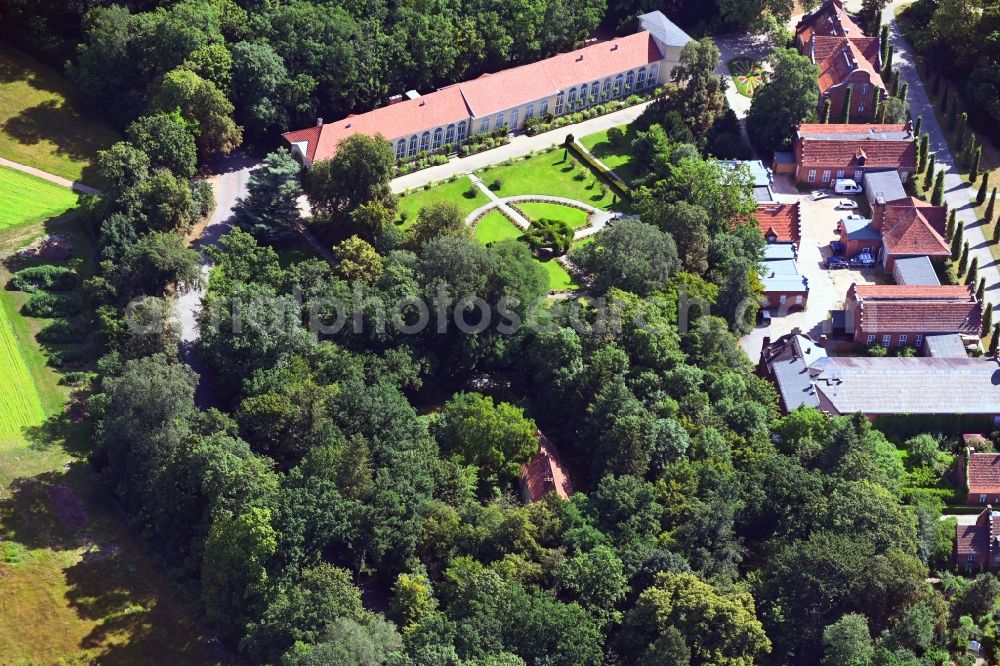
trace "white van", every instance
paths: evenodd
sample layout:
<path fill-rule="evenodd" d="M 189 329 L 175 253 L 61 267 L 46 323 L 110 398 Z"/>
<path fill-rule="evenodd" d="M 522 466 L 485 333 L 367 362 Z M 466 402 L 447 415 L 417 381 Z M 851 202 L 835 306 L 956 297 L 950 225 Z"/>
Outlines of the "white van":
<path fill-rule="evenodd" d="M 838 194 L 858 194 L 862 192 L 862 187 L 857 184 L 853 179 L 836 179 L 834 186 L 834 191 Z"/>

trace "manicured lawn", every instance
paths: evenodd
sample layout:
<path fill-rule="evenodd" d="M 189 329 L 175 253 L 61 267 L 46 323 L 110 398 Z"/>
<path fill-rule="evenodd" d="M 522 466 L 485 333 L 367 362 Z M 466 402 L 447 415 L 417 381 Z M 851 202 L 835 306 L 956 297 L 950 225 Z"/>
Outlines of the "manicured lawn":
<path fill-rule="evenodd" d="M 0 125 L 0 157 L 31 166 L 72 180 L 89 182 L 93 180 L 87 170 L 96 158 L 97 151 L 107 147 L 118 139 L 117 134 L 105 123 L 78 113 L 67 100 L 69 96 L 69 85 L 58 73 L 16 49 L 0 44 Z"/>
<path fill-rule="evenodd" d="M 22 433 L 24 428 L 41 424 L 45 415 L 36 389 L 27 365 L 16 340 L 12 326 L 5 309 L 0 309 L 0 384 L 4 387 L 0 391 L 0 451 L 12 449 L 23 441 Z"/>
<path fill-rule="evenodd" d="M 486 195 L 477 186 L 474 196 L 470 197 L 468 193 L 473 186 L 471 180 L 466 176 L 462 176 L 452 182 L 445 182 L 427 189 L 422 189 L 400 196 L 399 203 L 400 220 L 405 213 L 405 219 L 400 225 L 400 229 L 407 229 L 414 223 L 421 209 L 429 204 L 443 200 L 452 202 L 458 205 L 466 215 L 489 202 Z"/>
<path fill-rule="evenodd" d="M 615 198 L 610 189 L 602 196 L 598 185 L 593 184 L 595 177 L 586 165 L 578 162 L 575 170 L 568 161 L 573 157 L 564 157 L 565 149 L 560 148 L 526 159 L 516 161 L 509 166 L 498 166 L 487 169 L 479 173 L 480 178 L 490 187 L 498 177 L 503 184 L 496 194 L 501 197 L 537 194 L 566 197 L 603 209 L 608 209 L 613 205 Z M 574 180 L 574 174 L 582 170 L 587 176 L 582 180 Z"/>
<path fill-rule="evenodd" d="M 549 287 L 550 291 L 566 291 L 578 289 L 578 285 L 574 283 L 571 276 L 561 264 L 554 260 L 539 261 L 545 269 L 549 276 Z"/>
<path fill-rule="evenodd" d="M 761 63 L 748 58 L 741 57 L 734 59 L 727 64 L 738 92 L 745 97 L 752 97 L 766 82 L 766 74 L 763 70 Z"/>
<path fill-rule="evenodd" d="M 73 191 L 10 168 L 0 167 L 0 230 L 19 225 L 33 223 L 56 216 L 75 206 L 79 196 Z"/>
<path fill-rule="evenodd" d="M 564 221 L 570 228 L 575 229 L 586 226 L 589 215 L 586 211 L 568 206 L 558 204 L 530 202 L 532 203 L 518 203 L 513 205 L 519 210 L 530 220 L 551 219 Z"/>
<path fill-rule="evenodd" d="M 515 239 L 522 236 L 522 231 L 498 210 L 494 209 L 485 214 L 477 224 L 474 231 L 475 238 L 482 244 L 487 244 L 506 239 Z"/>
<path fill-rule="evenodd" d="M 608 138 L 607 130 L 581 137 L 580 143 L 625 181 L 631 183 L 637 175 L 637 170 L 632 163 L 633 159 L 629 149 L 632 136 L 627 133 L 620 146 L 613 144 Z M 627 132 L 628 124 L 620 127 Z"/>

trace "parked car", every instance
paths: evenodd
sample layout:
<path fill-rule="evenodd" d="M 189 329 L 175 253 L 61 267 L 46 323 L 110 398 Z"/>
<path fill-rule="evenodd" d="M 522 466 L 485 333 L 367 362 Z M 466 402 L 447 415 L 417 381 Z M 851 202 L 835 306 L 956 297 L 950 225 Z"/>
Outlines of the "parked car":
<path fill-rule="evenodd" d="M 870 267 L 874 266 L 876 262 L 874 258 L 868 253 L 863 252 L 848 260 L 851 266 Z"/>
<path fill-rule="evenodd" d="M 848 267 L 848 262 L 836 256 L 832 256 L 827 259 L 827 268 L 832 270 L 835 269 L 844 269 Z"/>
<path fill-rule="evenodd" d="M 836 205 L 836 209 L 845 210 L 857 210 L 858 206 L 857 202 L 847 199 L 841 199 Z"/>
<path fill-rule="evenodd" d="M 863 191 L 861 186 L 851 179 L 836 179 L 834 186 L 834 192 L 838 194 L 859 194 Z"/>
<path fill-rule="evenodd" d="M 829 192 L 825 190 L 816 190 L 810 193 L 810 200 L 818 200 L 826 198 L 830 196 Z"/>

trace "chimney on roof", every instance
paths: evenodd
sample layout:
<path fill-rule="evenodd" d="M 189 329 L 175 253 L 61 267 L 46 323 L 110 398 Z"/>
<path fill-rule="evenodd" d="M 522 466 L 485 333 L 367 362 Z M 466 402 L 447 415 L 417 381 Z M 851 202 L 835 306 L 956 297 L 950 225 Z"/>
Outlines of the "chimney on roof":
<path fill-rule="evenodd" d="M 322 117 L 318 117 L 317 120 L 317 127 L 322 127 L 324 122 Z"/>
<path fill-rule="evenodd" d="M 612 46 L 611 51 L 616 51 L 619 49 L 619 45 L 620 44 L 616 43 Z"/>
<path fill-rule="evenodd" d="M 388 101 L 390 106 L 398 103 L 402 101 L 403 100 L 403 96 L 402 94 L 398 94 L 390 97 Z"/>
<path fill-rule="evenodd" d="M 582 54 L 580 54 L 576 59 L 577 62 L 583 61 L 584 59 L 584 55 Z"/>

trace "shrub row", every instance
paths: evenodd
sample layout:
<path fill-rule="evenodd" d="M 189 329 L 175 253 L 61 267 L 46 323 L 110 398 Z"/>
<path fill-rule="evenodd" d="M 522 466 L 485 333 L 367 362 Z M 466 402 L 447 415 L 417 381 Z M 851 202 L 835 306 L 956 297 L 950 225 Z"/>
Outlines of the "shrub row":
<path fill-rule="evenodd" d="M 624 99 L 614 100 L 557 117 L 551 115 L 541 116 L 526 121 L 524 129 L 525 133 L 531 136 L 594 118 L 635 105 L 662 95 L 663 91 L 660 87 L 644 94 L 634 94 Z"/>
<path fill-rule="evenodd" d="M 57 344 L 79 342 L 85 335 L 85 331 L 78 325 L 72 323 L 65 319 L 57 319 L 41 330 L 36 336 L 37 340 L 41 342 Z"/>
<path fill-rule="evenodd" d="M 57 318 L 75 316 L 80 310 L 80 305 L 76 299 L 68 296 L 48 293 L 39 291 L 32 294 L 23 307 L 23 313 L 27 316 L 39 318 Z"/>
<path fill-rule="evenodd" d="M 631 193 L 630 187 L 607 167 L 596 159 L 590 153 L 574 140 L 569 142 L 568 147 L 574 155 L 585 162 L 600 175 L 600 177 L 607 181 L 615 192 L 622 198 L 628 198 Z"/>
<path fill-rule="evenodd" d="M 10 285 L 14 289 L 26 292 L 33 292 L 39 289 L 58 291 L 72 290 L 76 285 L 77 274 L 72 270 L 63 266 L 49 265 L 40 265 L 25 268 L 16 272 L 10 280 Z"/>

